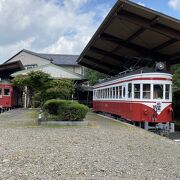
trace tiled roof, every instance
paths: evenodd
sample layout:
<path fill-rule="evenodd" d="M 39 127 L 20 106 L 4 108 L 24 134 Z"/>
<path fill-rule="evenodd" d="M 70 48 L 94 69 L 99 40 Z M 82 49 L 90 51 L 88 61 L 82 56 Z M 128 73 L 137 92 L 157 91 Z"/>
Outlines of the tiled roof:
<path fill-rule="evenodd" d="M 25 49 L 24 49 L 20 51 L 9 59 L 10 60 L 8 60 L 3 64 L 7 63 L 13 58 L 22 52 L 25 52 L 35 56 L 37 56 L 50 61 L 54 64 L 59 65 L 66 65 L 81 66 L 77 64 L 76 60 L 78 59 L 79 55 L 72 55 L 56 54 L 46 54 L 33 52 Z"/>
<path fill-rule="evenodd" d="M 58 65 L 78 65 L 76 61 L 78 59 L 79 55 L 70 55 L 54 54 L 44 54 L 38 53 L 38 55 L 42 57 L 53 61 L 51 62 Z"/>

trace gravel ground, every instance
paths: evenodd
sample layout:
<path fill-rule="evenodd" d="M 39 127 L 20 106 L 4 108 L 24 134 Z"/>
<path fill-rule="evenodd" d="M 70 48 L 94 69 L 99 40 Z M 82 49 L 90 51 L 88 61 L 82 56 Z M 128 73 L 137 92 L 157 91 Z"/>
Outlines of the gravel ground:
<path fill-rule="evenodd" d="M 180 179 L 180 143 L 168 139 L 122 123 L 114 122 L 110 120 L 91 113 L 87 114 L 87 119 L 91 124 L 86 127 L 75 127 L 37 126 L 34 122 L 35 116 L 33 111 L 19 109 L 7 112 L 0 115 L 0 179 L 86 179 L 153 179 Z"/>

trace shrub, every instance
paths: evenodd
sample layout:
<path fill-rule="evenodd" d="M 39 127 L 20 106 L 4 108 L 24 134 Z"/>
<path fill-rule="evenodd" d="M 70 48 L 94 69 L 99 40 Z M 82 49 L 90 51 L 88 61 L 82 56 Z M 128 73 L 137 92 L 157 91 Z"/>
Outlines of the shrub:
<path fill-rule="evenodd" d="M 85 118 L 86 114 L 88 111 L 88 107 L 86 107 L 86 106 L 73 101 L 63 100 L 59 100 L 51 99 L 53 100 L 48 100 L 44 105 L 44 110 L 50 115 L 55 115 L 59 118 L 56 119 L 63 121 L 67 121 L 72 120 L 72 121 L 83 120 Z"/>

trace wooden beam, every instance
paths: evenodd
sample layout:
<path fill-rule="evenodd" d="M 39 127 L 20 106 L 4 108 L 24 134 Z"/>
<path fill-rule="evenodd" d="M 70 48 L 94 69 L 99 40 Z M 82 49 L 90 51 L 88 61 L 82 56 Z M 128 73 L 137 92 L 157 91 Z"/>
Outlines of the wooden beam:
<path fill-rule="evenodd" d="M 127 39 L 126 41 L 129 42 L 131 41 L 141 34 L 147 29 L 143 27 L 144 28 L 141 28 L 138 30 Z"/>
<path fill-rule="evenodd" d="M 95 46 L 91 46 L 90 49 L 91 50 L 102 55 L 104 55 L 113 59 L 110 61 L 115 64 L 116 64 L 119 63 L 117 64 L 124 62 L 125 60 L 125 58 L 121 56 L 117 55 L 116 55 L 111 52 L 106 51 L 99 48 L 93 47 Z"/>
<path fill-rule="evenodd" d="M 143 55 L 145 57 L 149 57 L 158 59 L 162 60 L 163 59 L 168 59 L 169 57 L 170 56 L 166 56 L 160 53 L 151 51 L 151 50 L 136 44 L 129 42 L 125 42 L 127 41 L 119 38 L 106 33 L 102 33 L 104 34 L 101 34 L 100 38 L 102 38 L 104 40 L 110 41 L 124 47 L 126 47 L 132 50 L 137 52 L 141 55 Z"/>
<path fill-rule="evenodd" d="M 115 70 L 120 71 L 121 69 L 119 68 L 123 66 L 121 66 L 122 64 L 121 62 L 119 65 L 115 65 L 110 61 L 106 61 L 103 59 L 97 59 L 86 55 L 85 54 L 84 59 L 86 59 L 95 63 L 99 65 L 103 65 L 111 68 Z"/>
<path fill-rule="evenodd" d="M 125 10 L 121 10 L 120 12 L 119 10 L 118 16 L 119 18 L 130 22 L 139 26 L 140 24 L 140 26 L 153 31 L 161 34 L 168 37 L 173 38 L 177 38 L 175 39 L 180 40 L 180 31 L 167 26 L 156 22 L 156 23 L 152 25 L 152 20 L 150 20 L 146 18 L 131 12 L 129 12 Z"/>
<path fill-rule="evenodd" d="M 171 39 L 167 41 L 162 44 L 161 44 L 157 46 L 150 50 L 154 51 L 157 51 L 164 48 L 177 42 L 179 40 L 175 39 Z"/>
<path fill-rule="evenodd" d="M 101 64 L 101 68 L 99 67 L 97 67 L 99 66 L 91 61 L 87 60 L 85 60 L 86 62 L 83 61 L 82 63 L 82 60 L 80 64 L 91 69 L 93 69 L 100 72 L 107 74 L 114 75 L 119 73 L 117 72 L 113 72 L 112 69 L 106 67 L 102 65 Z"/>

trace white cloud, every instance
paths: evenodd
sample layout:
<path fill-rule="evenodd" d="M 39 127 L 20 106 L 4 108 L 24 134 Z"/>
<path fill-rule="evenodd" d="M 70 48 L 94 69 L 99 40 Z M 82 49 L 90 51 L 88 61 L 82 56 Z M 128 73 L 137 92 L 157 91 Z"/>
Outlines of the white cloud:
<path fill-rule="evenodd" d="M 81 11 L 83 5 L 85 5 L 89 0 L 30 0 L 26 1 L 22 0 L 0 0 L 0 35 L 0 59 L 1 63 L 10 57 L 10 56 L 24 48 L 38 52 L 55 53 L 70 53 L 79 54 L 83 49 L 86 44 L 97 28 L 100 22 L 99 22 L 105 15 L 108 12 L 109 8 L 106 4 L 99 6 L 94 7 L 93 11 L 89 10 Z M 94 20 L 97 16 L 99 17 L 98 22 Z"/>
<path fill-rule="evenodd" d="M 0 46 L 0 51 L 1 57 L 4 61 L 8 60 L 4 58 L 15 55 L 18 51 L 16 50 L 20 50 L 24 48 L 25 49 L 30 49 L 32 45 L 32 44 L 35 40 L 35 38 L 30 38 L 23 40 L 19 41 L 16 43 L 3 46 Z"/>
<path fill-rule="evenodd" d="M 168 5 L 172 8 L 176 10 L 180 10 L 180 0 L 169 0 Z"/>

